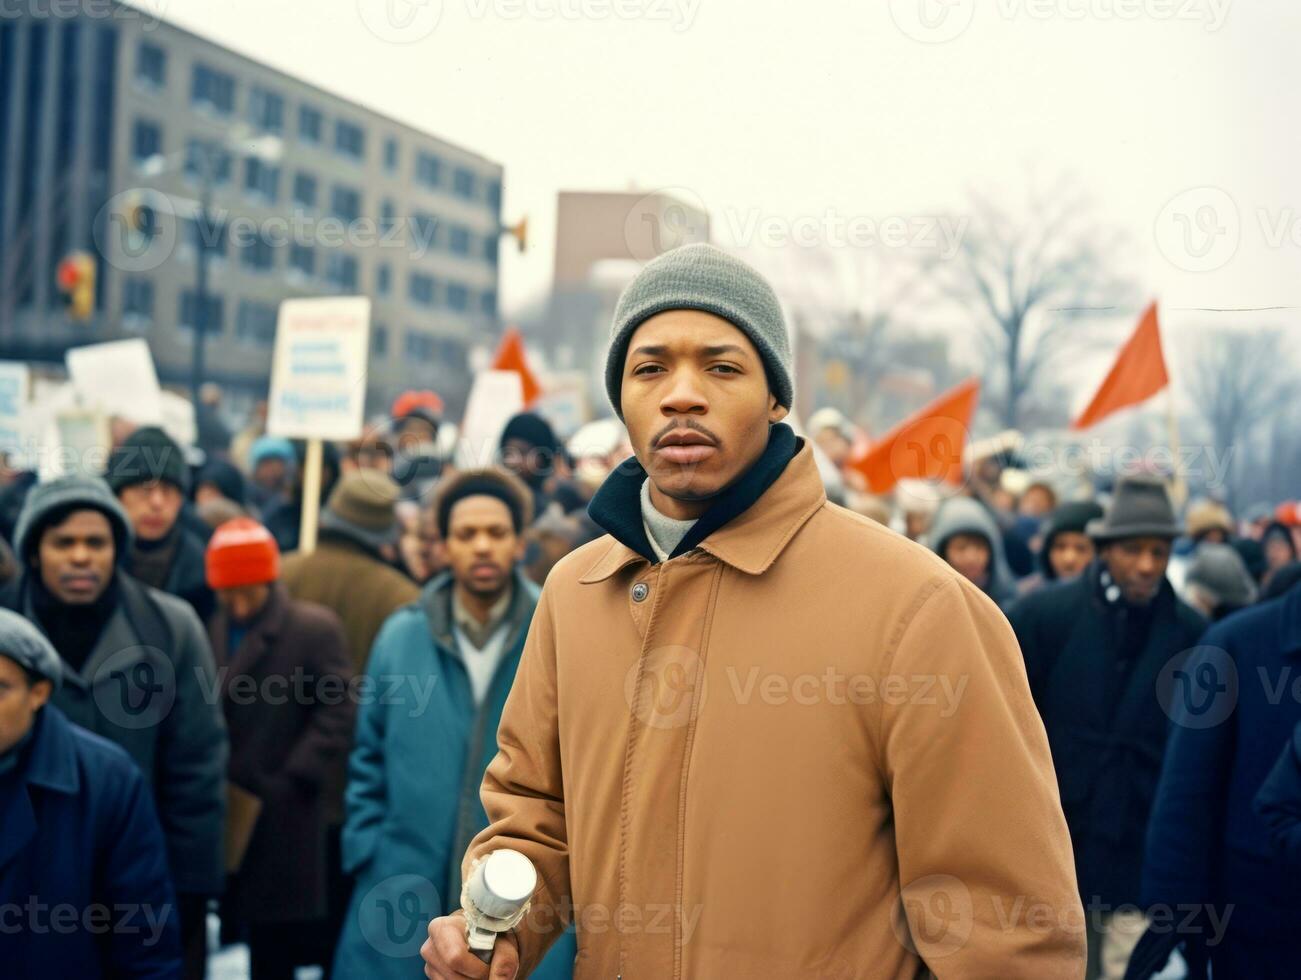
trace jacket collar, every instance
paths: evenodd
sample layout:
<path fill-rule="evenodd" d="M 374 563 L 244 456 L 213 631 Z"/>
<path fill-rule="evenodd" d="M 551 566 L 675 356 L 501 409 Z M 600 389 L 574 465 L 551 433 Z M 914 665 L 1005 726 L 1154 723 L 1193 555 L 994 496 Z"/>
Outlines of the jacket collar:
<path fill-rule="evenodd" d="M 24 777 L 29 784 L 39 785 L 50 790 L 72 795 L 78 791 L 80 783 L 70 725 L 59 709 L 47 704 L 36 716 Z"/>
<path fill-rule="evenodd" d="M 445 571 L 437 576 L 424 587 L 417 604 L 424 613 L 428 622 L 431 636 L 436 645 L 459 656 L 459 647 L 455 638 L 452 606 L 454 579 L 450 571 Z M 509 628 L 510 642 L 513 643 L 521 628 L 526 628 L 531 621 L 538 594 L 537 588 L 525 575 L 518 563 L 512 571 L 513 587 L 512 597 L 503 621 Z"/>
<path fill-rule="evenodd" d="M 671 557 L 675 557 L 697 547 L 746 574 L 757 575 L 767 570 L 800 528 L 826 501 L 825 490 L 809 444 L 795 438 L 788 426 L 778 424 L 760 462 L 718 498 Z M 601 581 L 636 561 L 653 561 L 648 545 L 646 553 L 636 549 L 607 526 L 614 540 L 580 579 L 585 585 Z M 638 465 L 640 479 L 633 477 L 638 495 L 644 473 Z M 641 524 L 639 498 L 635 515 L 638 528 Z M 613 475 L 597 494 L 604 493 Z"/>

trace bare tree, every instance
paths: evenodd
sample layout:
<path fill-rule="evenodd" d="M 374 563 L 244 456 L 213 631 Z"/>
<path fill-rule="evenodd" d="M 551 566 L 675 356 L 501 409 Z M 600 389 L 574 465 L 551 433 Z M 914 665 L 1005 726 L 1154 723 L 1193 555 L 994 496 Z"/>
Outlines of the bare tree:
<path fill-rule="evenodd" d="M 1251 443 L 1264 422 L 1285 413 L 1291 396 L 1295 393 L 1289 356 L 1284 347 L 1282 333 L 1276 329 L 1250 331 L 1244 330 L 1215 329 L 1207 332 L 1191 345 L 1184 386 L 1209 434 L 1211 444 L 1221 456 L 1232 453 L 1230 464 L 1235 477 L 1230 483 L 1228 496 L 1233 503 L 1242 495 L 1245 472 L 1251 465 Z M 1269 484 L 1262 474 L 1261 485 Z"/>
<path fill-rule="evenodd" d="M 1025 206 L 1015 212 L 973 192 L 958 250 L 951 258 L 929 255 L 923 261 L 930 281 L 942 300 L 974 319 L 986 360 L 986 384 L 1003 395 L 997 411 L 1004 426 L 1014 427 L 1023 422 L 1030 393 L 1052 380 L 1048 369 L 1059 364 L 1064 355 L 1098 343 L 1102 339 L 1081 329 L 1082 321 L 1126 311 L 1137 300 L 1131 283 L 1112 269 L 1125 243 L 1120 233 L 1094 223 L 1089 198 L 1067 177 L 1045 191 L 1027 190 Z"/>

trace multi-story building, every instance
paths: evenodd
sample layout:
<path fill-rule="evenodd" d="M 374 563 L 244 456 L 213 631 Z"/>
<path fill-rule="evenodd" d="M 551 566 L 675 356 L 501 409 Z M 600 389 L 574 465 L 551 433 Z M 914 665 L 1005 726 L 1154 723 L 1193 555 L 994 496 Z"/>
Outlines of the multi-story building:
<path fill-rule="evenodd" d="M 373 300 L 368 405 L 378 409 L 401 387 L 437 389 L 455 410 L 470 384 L 467 357 L 470 343 L 491 343 L 496 332 L 502 167 L 497 163 L 226 49 L 132 7 L 105 2 L 83 4 L 75 17 L 58 5 L 27 5 L 27 11 L 0 19 L 0 357 L 59 363 L 68 346 L 133 336 L 147 338 L 163 383 L 186 384 L 191 378 L 195 327 L 203 322 L 205 374 L 242 400 L 265 396 L 278 302 L 288 297 L 365 294 Z M 54 276 L 61 258 L 77 250 L 91 253 L 97 265 L 94 312 L 84 321 L 69 317 Z M 199 249 L 205 249 L 206 286 L 199 300 Z"/>

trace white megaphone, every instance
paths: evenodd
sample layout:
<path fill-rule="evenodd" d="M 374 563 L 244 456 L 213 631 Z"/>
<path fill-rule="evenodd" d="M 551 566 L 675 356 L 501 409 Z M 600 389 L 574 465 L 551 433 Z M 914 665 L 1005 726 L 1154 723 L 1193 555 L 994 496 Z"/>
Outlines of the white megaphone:
<path fill-rule="evenodd" d="M 537 873 L 528 858 L 515 850 L 499 849 L 472 863 L 470 874 L 462 889 L 461 900 L 467 923 L 467 943 L 470 950 L 485 962 L 491 961 L 494 944 L 499 934 L 511 930 L 524 918 L 537 885 Z"/>

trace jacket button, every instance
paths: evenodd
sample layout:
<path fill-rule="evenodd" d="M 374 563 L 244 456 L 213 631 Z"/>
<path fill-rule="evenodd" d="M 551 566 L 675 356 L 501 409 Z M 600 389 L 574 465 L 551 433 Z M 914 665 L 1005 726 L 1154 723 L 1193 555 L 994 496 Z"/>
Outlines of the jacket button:
<path fill-rule="evenodd" d="M 638 582 L 632 587 L 631 594 L 634 601 L 639 603 L 645 600 L 649 593 L 649 586 L 643 582 Z"/>

